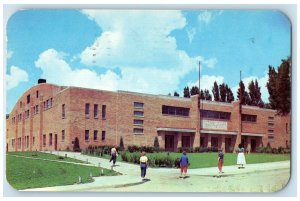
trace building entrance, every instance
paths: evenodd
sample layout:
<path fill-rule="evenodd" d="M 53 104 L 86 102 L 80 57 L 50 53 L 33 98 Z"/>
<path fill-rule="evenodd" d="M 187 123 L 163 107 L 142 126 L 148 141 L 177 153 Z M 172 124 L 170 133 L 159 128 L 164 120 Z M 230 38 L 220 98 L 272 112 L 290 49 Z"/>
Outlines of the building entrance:
<path fill-rule="evenodd" d="M 172 135 L 165 135 L 165 151 L 174 151 L 174 136 Z"/>
<path fill-rule="evenodd" d="M 191 146 L 191 142 L 190 144 L 191 139 L 190 141 L 190 136 L 182 136 L 182 147 L 185 148 L 190 148 Z"/>
<path fill-rule="evenodd" d="M 225 152 L 232 152 L 232 151 L 231 148 L 232 150 L 231 142 L 231 138 L 225 138 Z"/>
<path fill-rule="evenodd" d="M 251 152 L 256 152 L 256 139 L 251 139 Z"/>

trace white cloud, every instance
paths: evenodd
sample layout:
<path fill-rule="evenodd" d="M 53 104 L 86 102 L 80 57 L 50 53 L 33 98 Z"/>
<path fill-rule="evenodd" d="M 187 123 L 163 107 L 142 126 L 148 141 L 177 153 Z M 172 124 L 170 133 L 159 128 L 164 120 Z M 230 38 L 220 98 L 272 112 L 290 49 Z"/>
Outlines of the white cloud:
<path fill-rule="evenodd" d="M 212 88 L 215 81 L 219 84 L 218 85 L 222 84 L 224 81 L 224 77 L 222 76 L 217 76 L 213 75 L 211 76 L 207 75 L 203 75 L 202 77 L 201 75 L 200 82 L 200 88 L 203 90 L 208 89 L 212 95 Z M 189 88 L 191 88 L 193 86 L 198 86 L 199 80 L 197 80 L 197 81 L 193 83 L 191 82 L 188 83 Z"/>
<path fill-rule="evenodd" d="M 8 90 L 9 90 L 16 87 L 22 82 L 27 82 L 28 80 L 28 75 L 26 71 L 16 66 L 11 66 L 10 70 L 10 74 L 6 74 L 7 91 Z"/>
<path fill-rule="evenodd" d="M 190 45 L 191 44 L 193 40 L 196 33 L 196 29 L 194 28 L 190 28 L 192 29 L 187 29 L 187 33 L 189 41 Z"/>
<path fill-rule="evenodd" d="M 265 76 L 260 78 L 256 76 L 253 76 L 247 77 L 243 79 L 242 80 L 245 86 L 245 90 L 248 92 L 249 91 L 248 88 L 249 84 L 253 79 L 253 81 L 257 80 L 260 88 L 261 96 L 262 100 L 266 103 L 267 102 L 269 102 L 268 97 L 269 97 L 269 93 L 266 84 L 267 86 L 268 79 L 268 75 L 266 72 Z M 239 86 L 240 85 L 237 85 L 232 88 L 232 92 L 233 92 L 236 99 L 237 99 L 237 93 Z"/>
<path fill-rule="evenodd" d="M 108 69 L 104 74 L 98 74 L 94 71 L 87 69 L 80 69 L 72 70 L 71 66 L 67 63 L 64 59 L 65 54 L 57 51 L 53 49 L 49 49 L 40 54 L 38 59 L 35 63 L 36 67 L 40 68 L 42 71 L 42 77 L 47 79 L 51 83 L 55 83 L 60 85 L 73 86 L 84 87 L 89 88 L 109 90 L 117 90 L 117 85 L 119 77 L 115 73 Z"/>
<path fill-rule="evenodd" d="M 9 59 L 11 58 L 14 52 L 10 50 L 9 51 L 8 49 L 6 58 Z"/>
<path fill-rule="evenodd" d="M 214 67 L 218 61 L 217 60 L 216 58 L 209 58 L 211 59 L 205 60 L 202 62 L 209 68 L 214 68 Z"/>
<path fill-rule="evenodd" d="M 200 13 L 198 16 L 198 21 L 202 23 L 209 24 L 211 22 L 212 18 L 212 12 L 206 10 L 201 12 Z"/>

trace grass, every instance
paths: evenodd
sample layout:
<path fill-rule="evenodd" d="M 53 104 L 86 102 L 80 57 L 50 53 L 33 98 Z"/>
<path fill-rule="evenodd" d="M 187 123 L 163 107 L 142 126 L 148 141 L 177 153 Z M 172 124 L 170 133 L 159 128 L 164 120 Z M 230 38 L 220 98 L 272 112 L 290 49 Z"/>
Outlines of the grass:
<path fill-rule="evenodd" d="M 14 155 L 28 157 L 43 159 L 54 160 L 64 161 L 68 162 L 85 163 L 85 161 L 83 161 L 67 157 L 66 159 L 63 154 L 60 157 L 57 155 L 45 153 L 39 152 L 9 152 L 8 155 Z"/>
<path fill-rule="evenodd" d="M 91 172 L 93 177 L 100 176 L 101 172 L 100 168 L 88 166 L 77 164 L 70 164 L 51 161 L 36 160 L 25 158 L 19 158 L 12 155 L 16 153 L 13 153 L 6 155 L 6 176 L 8 181 L 12 187 L 18 190 L 26 189 L 31 188 L 36 188 L 75 184 L 78 180 L 80 175 L 82 178 L 82 183 L 93 182 L 89 177 Z M 111 176 L 119 174 L 109 169 L 103 169 L 103 176 Z M 54 156 L 50 155 L 52 154 L 38 153 L 38 157 L 50 159 Z M 18 153 L 18 155 L 24 155 L 19 153 Z M 74 158 L 73 161 L 69 161 L 74 163 Z M 30 153 L 26 154 L 23 152 L 26 155 Z"/>
<path fill-rule="evenodd" d="M 189 168 L 193 169 L 196 168 L 217 167 L 218 152 L 211 152 L 209 153 L 188 153 L 189 160 L 190 164 Z M 246 162 L 248 164 L 272 162 L 290 160 L 290 154 L 268 154 L 252 153 L 250 154 L 245 154 Z M 224 156 L 224 166 L 236 165 L 237 158 L 237 154 L 231 153 L 225 153 Z M 169 153 L 165 152 L 161 152 L 157 153 L 148 153 L 146 154 L 149 159 L 154 158 L 167 157 Z M 170 152 L 169 157 L 173 159 L 179 158 L 183 154 L 179 153 Z M 119 154 L 118 158 L 117 156 L 117 161 L 122 161 L 121 154 Z M 102 159 L 103 158 L 110 159 L 110 155 L 103 155 Z M 126 154 L 138 154 L 136 153 L 132 153 L 126 152 Z"/>

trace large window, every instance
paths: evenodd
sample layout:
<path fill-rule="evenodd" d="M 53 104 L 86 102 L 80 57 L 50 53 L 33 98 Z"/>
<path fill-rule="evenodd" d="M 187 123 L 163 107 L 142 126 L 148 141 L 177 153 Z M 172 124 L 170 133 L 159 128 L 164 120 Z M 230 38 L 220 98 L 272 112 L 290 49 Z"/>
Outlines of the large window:
<path fill-rule="evenodd" d="M 85 106 L 85 114 L 86 118 L 89 118 L 89 108 L 90 104 L 88 103 L 86 103 Z"/>
<path fill-rule="evenodd" d="M 62 119 L 66 118 L 65 117 L 65 104 L 62 104 Z"/>
<path fill-rule="evenodd" d="M 30 95 L 27 95 L 27 104 L 30 103 Z"/>
<path fill-rule="evenodd" d="M 98 136 L 98 130 L 94 130 L 94 136 L 93 137 L 94 141 L 97 141 L 97 136 L 98 138 L 97 134 Z"/>
<path fill-rule="evenodd" d="M 144 116 L 144 112 L 142 111 L 134 111 L 134 116 L 143 117 Z"/>
<path fill-rule="evenodd" d="M 143 134 L 144 130 L 143 128 L 134 128 L 133 131 L 134 134 Z"/>
<path fill-rule="evenodd" d="M 52 133 L 50 133 L 49 136 L 49 146 L 52 146 Z"/>
<path fill-rule="evenodd" d="M 43 135 L 43 146 L 46 146 L 46 135 Z"/>
<path fill-rule="evenodd" d="M 256 122 L 257 116 L 258 115 L 254 115 L 242 114 L 242 121 L 247 122 Z"/>
<path fill-rule="evenodd" d="M 106 119 L 106 105 L 102 105 L 102 119 Z"/>
<path fill-rule="evenodd" d="M 98 118 L 98 104 L 94 104 L 94 118 Z"/>
<path fill-rule="evenodd" d="M 88 141 L 89 139 L 89 130 L 85 130 L 85 141 Z"/>
<path fill-rule="evenodd" d="M 62 130 L 62 139 L 60 140 L 64 141 L 65 139 L 65 130 Z"/>
<path fill-rule="evenodd" d="M 106 137 L 106 131 L 102 131 L 102 136 L 101 140 L 104 141 Z"/>
<path fill-rule="evenodd" d="M 189 116 L 189 113 L 190 109 L 188 108 L 180 107 L 176 107 L 163 105 L 162 108 L 162 114 L 172 115 L 179 116 Z"/>
<path fill-rule="evenodd" d="M 133 123 L 136 125 L 143 125 L 144 120 L 143 122 L 143 120 L 136 119 L 135 118 Z"/>
<path fill-rule="evenodd" d="M 144 108 L 144 103 L 140 102 L 134 102 L 134 108 Z"/>
<path fill-rule="evenodd" d="M 231 113 L 229 112 L 211 111 L 213 110 L 201 110 L 200 112 L 201 118 L 216 119 L 226 120 L 230 120 Z"/>

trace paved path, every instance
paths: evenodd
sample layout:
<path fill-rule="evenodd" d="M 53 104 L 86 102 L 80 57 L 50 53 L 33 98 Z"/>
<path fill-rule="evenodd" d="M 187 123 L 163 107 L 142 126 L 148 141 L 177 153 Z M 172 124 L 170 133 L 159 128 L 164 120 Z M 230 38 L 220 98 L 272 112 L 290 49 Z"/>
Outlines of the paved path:
<path fill-rule="evenodd" d="M 281 189 L 287 184 L 290 174 L 290 161 L 282 161 L 280 162 L 253 164 L 249 164 L 243 169 L 238 169 L 237 166 L 224 166 L 223 168 L 224 174 L 220 177 L 216 177 L 218 173 L 217 167 L 193 169 L 188 170 L 188 177 L 185 179 L 179 178 L 179 169 L 171 168 L 148 168 L 146 177 L 150 179 L 146 182 L 142 182 L 140 176 L 140 169 L 138 165 L 121 162 L 117 162 L 117 166 L 113 168 L 116 171 L 121 173 L 123 175 L 117 176 L 94 177 L 95 181 L 91 183 L 73 185 L 50 187 L 25 190 L 28 191 L 75 191 L 83 192 L 87 191 L 100 192 L 107 191 L 122 192 L 273 192 Z M 102 167 L 109 169 L 111 168 L 111 163 L 106 159 L 89 156 L 71 152 L 52 152 L 52 154 L 67 155 L 70 157 L 81 160 L 90 162 L 96 166 L 100 165 Z"/>

